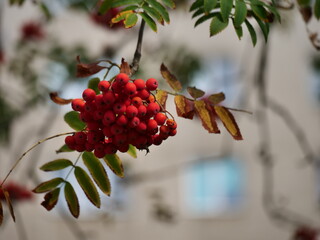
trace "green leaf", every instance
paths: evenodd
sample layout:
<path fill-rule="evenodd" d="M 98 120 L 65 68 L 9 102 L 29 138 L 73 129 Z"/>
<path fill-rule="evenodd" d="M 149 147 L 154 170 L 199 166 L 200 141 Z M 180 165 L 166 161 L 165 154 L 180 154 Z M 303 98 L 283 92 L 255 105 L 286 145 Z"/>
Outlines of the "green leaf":
<path fill-rule="evenodd" d="M 104 14 L 110 9 L 112 5 L 112 1 L 108 0 L 106 0 L 102 2 L 100 8 L 99 7 L 99 12 L 100 14 Z"/>
<path fill-rule="evenodd" d="M 86 125 L 85 123 L 80 120 L 79 115 L 80 115 L 79 112 L 75 111 L 71 111 L 67 113 L 66 113 L 64 117 L 65 122 L 72 128 L 77 131 L 80 131 L 84 129 Z"/>
<path fill-rule="evenodd" d="M 260 1 L 254 0 L 256 1 L 252 1 L 250 5 L 252 10 L 255 16 L 256 15 L 258 17 L 262 20 L 266 20 L 268 19 L 268 15 L 267 12 Z"/>
<path fill-rule="evenodd" d="M 219 13 L 218 13 L 214 12 L 216 13 L 211 13 L 207 15 L 205 15 L 199 18 L 195 23 L 194 27 L 196 27 L 200 24 L 214 17 L 215 16 L 219 15 Z"/>
<path fill-rule="evenodd" d="M 123 11 L 127 11 L 131 10 L 134 11 L 138 9 L 140 7 L 138 6 L 128 6 L 123 9 L 121 10 Z"/>
<path fill-rule="evenodd" d="M 187 90 L 190 95 L 195 99 L 202 97 L 205 93 L 205 92 L 201 90 L 196 88 L 197 87 L 187 87 Z"/>
<path fill-rule="evenodd" d="M 134 158 L 137 158 L 137 154 L 136 149 L 133 145 L 129 144 L 129 151 L 128 149 L 127 153 Z"/>
<path fill-rule="evenodd" d="M 65 197 L 70 213 L 76 218 L 78 218 L 80 213 L 80 208 L 78 198 L 75 192 L 73 186 L 68 182 L 65 183 L 64 192 Z"/>
<path fill-rule="evenodd" d="M 125 21 L 124 22 L 125 28 L 130 28 L 136 25 L 136 24 L 138 20 L 137 14 L 135 13 L 130 14 L 126 15 Z"/>
<path fill-rule="evenodd" d="M 71 152 L 75 151 L 71 149 L 65 144 L 57 150 L 56 151 L 57 155 L 59 153 L 67 152 Z"/>
<path fill-rule="evenodd" d="M 314 9 L 314 14 L 318 21 L 319 19 L 320 21 L 320 0 L 315 0 Z"/>
<path fill-rule="evenodd" d="M 158 11 L 163 18 L 165 22 L 169 24 L 170 23 L 170 19 L 169 14 L 166 9 L 165 7 L 164 7 L 159 3 L 155 0 L 145 0 L 147 3 L 157 11 Z"/>
<path fill-rule="evenodd" d="M 124 171 L 123 166 L 121 160 L 118 156 L 119 155 L 113 154 L 108 154 L 103 158 L 105 162 L 112 171 L 118 176 L 122 178 L 124 177 Z"/>
<path fill-rule="evenodd" d="M 200 15 L 204 14 L 204 9 L 203 8 L 199 8 L 198 10 L 193 13 L 192 18 L 194 18 Z"/>
<path fill-rule="evenodd" d="M 71 161 L 67 159 L 57 159 L 52 161 L 50 161 L 39 168 L 43 171 L 55 171 L 60 170 L 73 165 Z"/>
<path fill-rule="evenodd" d="M 305 7 L 310 5 L 310 0 L 297 0 L 298 3 L 300 7 Z"/>
<path fill-rule="evenodd" d="M 250 22 L 246 19 L 245 22 L 246 25 L 250 34 L 253 46 L 255 46 L 257 42 L 257 36 L 255 31 L 253 27 Z"/>
<path fill-rule="evenodd" d="M 223 21 L 220 15 L 216 15 L 218 16 L 213 17 L 210 25 L 210 37 L 211 37 L 219 33 L 227 27 L 229 22 L 227 18 L 227 21 L 225 22 Z"/>
<path fill-rule="evenodd" d="M 220 4 L 221 14 L 223 22 L 227 22 L 233 6 L 233 0 L 220 0 Z"/>
<path fill-rule="evenodd" d="M 154 19 L 156 19 L 159 23 L 163 25 L 164 23 L 164 21 L 162 17 L 159 13 L 159 12 L 155 10 L 156 9 L 150 7 L 146 5 L 143 5 L 142 8 L 146 13 Z"/>
<path fill-rule="evenodd" d="M 42 183 L 37 186 L 36 188 L 32 190 L 35 193 L 42 193 L 47 192 L 55 188 L 63 182 L 65 181 L 62 178 L 58 177 Z"/>
<path fill-rule="evenodd" d="M 49 9 L 46 4 L 42 2 L 42 3 L 39 4 L 39 6 L 44 15 L 45 15 L 46 19 L 46 20 L 50 20 L 52 19 L 52 15 Z"/>
<path fill-rule="evenodd" d="M 157 32 L 157 26 L 155 22 L 149 15 L 144 12 L 143 13 L 139 12 L 141 13 L 138 13 L 150 28 L 155 32 Z"/>
<path fill-rule="evenodd" d="M 45 194 L 47 195 L 44 196 L 44 201 L 40 204 L 44 207 L 49 211 L 53 209 L 55 206 L 57 204 L 60 193 L 60 188 L 57 188 L 53 190 Z"/>
<path fill-rule="evenodd" d="M 269 23 L 265 22 L 265 23 L 261 21 L 262 20 L 258 17 L 254 15 L 254 17 L 260 27 L 260 29 L 261 29 L 264 36 L 265 41 L 266 43 L 268 39 L 269 29 Z"/>
<path fill-rule="evenodd" d="M 275 16 L 277 20 L 281 23 L 281 17 L 279 13 L 279 12 L 276 7 L 270 5 L 265 3 L 263 3 L 263 7 L 264 6 L 269 9 L 270 12 Z"/>
<path fill-rule="evenodd" d="M 109 179 L 105 170 L 98 158 L 96 158 L 92 152 L 84 152 L 82 156 L 83 161 L 90 173 L 96 184 L 98 185 L 102 192 L 109 196 L 110 196 L 111 191 L 111 187 Z"/>
<path fill-rule="evenodd" d="M 210 11 L 214 9 L 217 3 L 217 0 L 204 0 L 204 10 L 207 14 L 211 12 Z"/>
<path fill-rule="evenodd" d="M 99 194 L 93 182 L 87 173 L 80 167 L 75 167 L 75 169 L 74 173 L 77 180 L 80 186 L 89 200 L 90 200 L 92 204 L 96 206 L 98 208 L 100 208 L 101 203 Z"/>
<path fill-rule="evenodd" d="M 139 5 L 144 1 L 142 0 L 113 0 L 111 4 L 111 8 L 121 7 L 127 5 Z M 105 1 L 109 1 L 111 0 L 107 0 Z"/>
<path fill-rule="evenodd" d="M 191 12 L 203 6 L 204 4 L 204 0 L 198 0 L 194 2 L 193 3 L 190 8 L 189 11 Z"/>
<path fill-rule="evenodd" d="M 233 21 L 234 28 L 237 35 L 240 41 L 243 35 L 243 29 L 241 25 L 239 26 L 235 26 L 234 22 Z"/>
<path fill-rule="evenodd" d="M 236 27 L 240 26 L 245 20 L 247 15 L 247 8 L 245 2 L 242 0 L 236 0 L 235 8 L 234 25 Z"/>
<path fill-rule="evenodd" d="M 100 81 L 100 79 L 98 78 L 93 78 L 89 80 L 88 84 L 88 88 L 92 89 L 94 90 L 96 94 L 100 94 L 100 90 L 98 89 L 98 85 Z"/>
<path fill-rule="evenodd" d="M 126 19 L 127 16 L 135 12 L 131 11 L 133 10 L 128 10 L 126 11 L 122 11 L 116 15 L 116 16 L 111 19 L 111 23 L 117 23 Z"/>
<path fill-rule="evenodd" d="M 176 6 L 173 0 L 161 0 L 165 6 L 170 7 L 168 8 L 175 9 L 176 7 Z"/>

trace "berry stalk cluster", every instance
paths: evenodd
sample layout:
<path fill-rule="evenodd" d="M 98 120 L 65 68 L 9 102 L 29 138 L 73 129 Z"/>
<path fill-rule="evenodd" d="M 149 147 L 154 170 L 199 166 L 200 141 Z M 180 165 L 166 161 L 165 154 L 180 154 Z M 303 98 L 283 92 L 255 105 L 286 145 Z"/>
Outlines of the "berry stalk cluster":
<path fill-rule="evenodd" d="M 83 130 L 65 138 L 66 145 L 71 149 L 79 152 L 88 151 L 93 151 L 96 157 L 101 158 L 108 154 L 114 154 L 118 151 L 123 152 L 127 152 L 130 144 L 141 150 L 144 149 L 148 150 L 148 147 L 152 145 L 159 145 L 170 136 L 175 136 L 177 125 L 174 120 L 167 117 L 165 109 L 158 104 L 152 91 L 157 90 L 158 84 L 157 79 L 151 78 L 146 81 L 142 79 L 131 79 L 126 73 L 120 73 L 115 77 L 114 81 L 100 81 L 98 85 L 99 94 L 89 88 L 84 90 L 82 95 L 83 99 L 74 99 L 72 102 L 72 108 L 80 113 L 80 120 L 86 123 L 86 128 Z"/>

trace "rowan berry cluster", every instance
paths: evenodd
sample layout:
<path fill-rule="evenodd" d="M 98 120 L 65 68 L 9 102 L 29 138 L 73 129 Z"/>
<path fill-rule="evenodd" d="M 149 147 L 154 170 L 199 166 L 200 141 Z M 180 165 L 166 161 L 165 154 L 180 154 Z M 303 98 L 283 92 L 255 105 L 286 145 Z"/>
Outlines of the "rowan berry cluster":
<path fill-rule="evenodd" d="M 84 90 L 82 95 L 83 99 L 75 99 L 71 102 L 73 110 L 80 112 L 80 120 L 86 123 L 86 128 L 83 130 L 65 138 L 65 142 L 69 148 L 80 152 L 87 151 L 93 151 L 96 157 L 102 158 L 107 154 L 115 154 L 118 150 L 121 152 L 127 152 L 130 144 L 134 146 L 138 149 L 146 149 L 153 144 L 159 145 L 170 136 L 175 136 L 177 125 L 173 119 L 168 119 L 165 110 L 157 102 L 152 92 L 157 89 L 158 83 L 156 79 L 151 78 L 146 81 L 139 79 L 131 80 L 127 74 L 121 73 L 115 77 L 114 81 L 100 81 L 97 88 L 102 92 L 98 94 L 93 90 L 88 88 Z"/>

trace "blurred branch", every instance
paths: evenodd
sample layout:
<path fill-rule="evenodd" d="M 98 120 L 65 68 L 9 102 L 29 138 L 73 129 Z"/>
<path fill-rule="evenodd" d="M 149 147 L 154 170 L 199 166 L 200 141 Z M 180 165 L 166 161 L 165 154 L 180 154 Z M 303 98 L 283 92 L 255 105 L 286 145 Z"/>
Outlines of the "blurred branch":
<path fill-rule="evenodd" d="M 141 57 L 141 52 L 143 36 L 144 29 L 145 25 L 145 21 L 143 20 L 142 19 L 139 31 L 138 39 L 136 49 L 134 55 L 134 57 L 132 63 L 130 67 L 131 67 L 131 72 L 133 76 L 138 70 L 139 68 L 139 65 Z"/>

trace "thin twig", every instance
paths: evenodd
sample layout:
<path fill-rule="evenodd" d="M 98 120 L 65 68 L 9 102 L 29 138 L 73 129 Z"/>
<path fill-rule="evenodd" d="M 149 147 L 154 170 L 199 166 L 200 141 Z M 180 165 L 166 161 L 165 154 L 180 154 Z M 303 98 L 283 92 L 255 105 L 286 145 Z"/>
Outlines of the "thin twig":
<path fill-rule="evenodd" d="M 62 136 L 69 135 L 69 134 L 73 134 L 76 132 L 66 132 L 68 133 L 63 133 L 51 136 L 41 140 L 36 143 L 21 155 L 19 159 L 17 160 L 8 173 L 2 182 L 0 186 L 1 189 L 3 185 L 6 181 L 9 176 L 16 167 L 20 162 L 26 154 L 27 154 L 31 151 L 36 147 L 42 143 L 49 140 Z"/>
<path fill-rule="evenodd" d="M 138 71 L 139 67 L 139 65 L 141 57 L 142 42 L 143 38 L 143 34 L 145 25 L 145 21 L 143 20 L 142 19 L 139 31 L 138 39 L 136 49 L 134 55 L 134 57 L 132 63 L 130 67 L 131 67 L 131 75 L 133 75 Z"/>

